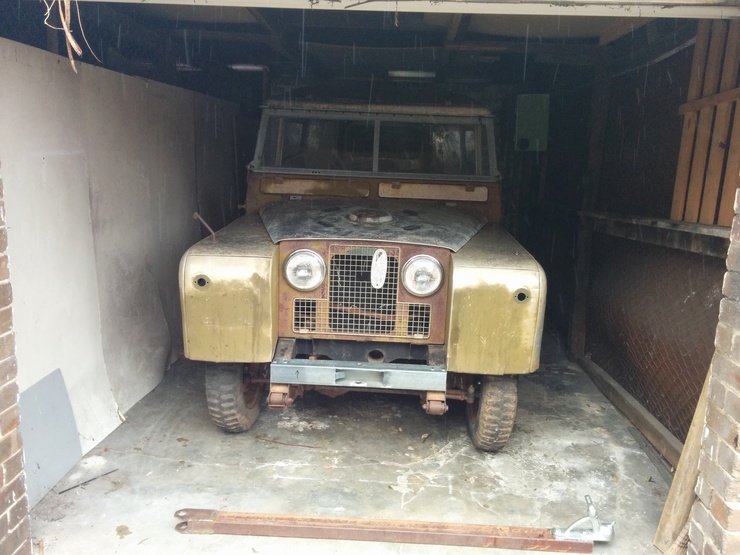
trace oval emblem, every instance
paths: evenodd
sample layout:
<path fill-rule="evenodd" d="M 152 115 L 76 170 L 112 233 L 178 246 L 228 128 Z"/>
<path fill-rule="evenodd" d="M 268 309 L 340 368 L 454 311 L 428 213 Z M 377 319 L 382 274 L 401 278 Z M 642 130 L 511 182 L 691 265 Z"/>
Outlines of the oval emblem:
<path fill-rule="evenodd" d="M 387 258 L 387 253 L 382 249 L 377 249 L 373 255 L 371 271 L 371 284 L 374 289 L 381 289 L 384 285 L 386 280 L 388 263 Z"/>

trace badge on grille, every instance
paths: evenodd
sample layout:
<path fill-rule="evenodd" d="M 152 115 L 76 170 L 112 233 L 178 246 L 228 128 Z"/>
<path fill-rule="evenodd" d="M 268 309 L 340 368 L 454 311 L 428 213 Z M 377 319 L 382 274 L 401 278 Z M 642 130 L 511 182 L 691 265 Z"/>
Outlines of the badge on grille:
<path fill-rule="evenodd" d="M 381 289 L 384 285 L 386 280 L 388 263 L 387 254 L 385 250 L 381 249 L 377 249 L 373 255 L 371 271 L 371 284 L 374 289 Z"/>

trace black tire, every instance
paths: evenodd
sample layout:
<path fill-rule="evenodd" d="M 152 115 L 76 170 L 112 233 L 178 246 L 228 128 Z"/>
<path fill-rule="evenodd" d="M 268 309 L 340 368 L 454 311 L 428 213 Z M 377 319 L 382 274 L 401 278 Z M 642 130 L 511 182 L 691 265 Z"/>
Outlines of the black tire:
<path fill-rule="evenodd" d="M 483 376 L 476 392 L 475 402 L 466 404 L 466 417 L 468 432 L 474 446 L 481 451 L 494 452 L 504 447 L 508 441 L 512 431 L 515 419 L 517 406 L 517 378 L 510 376 Z"/>
<path fill-rule="evenodd" d="M 260 413 L 262 401 L 262 388 L 260 384 L 250 383 L 249 378 L 245 371 L 245 365 L 239 364 L 214 364 L 207 368 L 205 378 L 205 386 L 207 403 L 210 416 L 215 425 L 226 432 L 237 433 L 248 431 L 256 421 Z"/>

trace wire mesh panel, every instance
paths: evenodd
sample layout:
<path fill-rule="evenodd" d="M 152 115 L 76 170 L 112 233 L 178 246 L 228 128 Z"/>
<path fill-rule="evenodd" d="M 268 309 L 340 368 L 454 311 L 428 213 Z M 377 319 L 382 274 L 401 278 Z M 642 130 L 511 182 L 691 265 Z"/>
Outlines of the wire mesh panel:
<path fill-rule="evenodd" d="M 588 302 L 587 347 L 593 361 L 603 368 L 675 435 L 683 441 L 688 431 L 701 389 L 712 358 L 725 265 L 722 259 L 596 234 L 594 240 L 594 256 Z"/>

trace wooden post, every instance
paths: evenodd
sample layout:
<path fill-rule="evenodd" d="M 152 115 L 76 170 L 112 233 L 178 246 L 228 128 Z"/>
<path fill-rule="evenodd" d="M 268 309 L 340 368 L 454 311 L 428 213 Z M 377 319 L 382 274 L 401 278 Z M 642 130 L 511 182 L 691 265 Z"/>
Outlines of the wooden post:
<path fill-rule="evenodd" d="M 735 195 L 740 184 L 740 109 L 736 106 L 733 125 L 732 129 L 736 132 L 732 136 L 727 160 L 727 164 L 723 186 L 723 190 L 719 208 L 718 225 L 730 227 L 734 217 L 734 205 Z"/>
<path fill-rule="evenodd" d="M 671 213 L 671 219 L 678 220 L 683 220 L 686 207 L 686 196 L 688 187 L 698 115 L 695 111 L 685 114 L 675 182 Z M 687 101 L 697 100 L 701 95 L 706 63 L 706 57 L 709 46 L 709 40 L 711 21 L 702 19 L 699 24 L 695 45 Z"/>
<path fill-rule="evenodd" d="M 603 147 L 608 113 L 611 79 L 601 63 L 596 71 L 590 109 L 590 122 L 591 130 L 589 144 L 589 154 L 582 203 L 582 210 L 589 211 L 594 207 L 597 198 L 601 164 L 603 157 Z M 586 319 L 587 299 L 590 277 L 592 232 L 590 220 L 581 215 L 576 247 L 574 304 L 568 334 L 568 345 L 572 353 L 577 356 L 584 356 L 586 341 Z"/>
<path fill-rule="evenodd" d="M 710 139 L 710 148 L 699 222 L 707 224 L 714 224 L 717 212 L 717 206 L 722 178 L 722 172 L 727 151 L 732 120 L 731 115 L 733 106 L 733 102 L 723 102 L 717 104 L 714 110 L 714 122 Z M 719 92 L 727 92 L 735 89 L 740 65 L 740 19 L 730 23 L 720 85 Z"/>
<path fill-rule="evenodd" d="M 698 465 L 701 447 L 701 442 L 708 402 L 708 385 L 710 380 L 711 370 L 705 380 L 674 477 L 653 542 L 655 546 L 663 552 L 671 546 L 680 533 L 689 517 L 691 509 L 695 499 L 694 491 L 698 476 Z"/>
<path fill-rule="evenodd" d="M 704 187 L 710 141 L 712 134 L 714 118 L 714 106 L 703 108 L 699 111 L 689 179 L 684 220 L 688 222 L 698 222 L 700 208 Z M 722 65 L 721 61 L 726 37 L 726 25 L 724 21 L 715 21 L 712 25 L 708 59 L 704 79 L 702 96 L 706 97 L 718 93 Z"/>
<path fill-rule="evenodd" d="M 731 226 L 734 215 L 734 202 L 736 192 L 740 184 L 740 106 L 736 99 L 734 119 L 730 129 L 731 139 L 728 147 L 727 162 L 722 190 L 717 224 L 723 226 Z M 731 21 L 728 49 L 737 49 L 737 43 L 740 26 L 740 20 Z M 725 67 L 731 67 L 732 60 L 728 60 Z"/>

